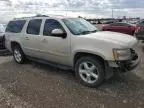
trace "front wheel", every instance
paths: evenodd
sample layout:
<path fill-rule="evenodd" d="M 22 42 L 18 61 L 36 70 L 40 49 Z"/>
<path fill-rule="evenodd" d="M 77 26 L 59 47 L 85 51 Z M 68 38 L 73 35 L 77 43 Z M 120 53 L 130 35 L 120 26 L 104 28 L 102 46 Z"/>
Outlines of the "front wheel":
<path fill-rule="evenodd" d="M 80 82 L 81 83 L 84 85 L 91 87 L 97 87 L 102 84 L 102 83 L 104 80 L 104 68 L 103 64 L 100 60 L 95 58 L 96 57 L 81 57 L 81 58 L 77 60 L 75 67 L 76 76 Z"/>
<path fill-rule="evenodd" d="M 13 46 L 13 56 L 15 61 L 20 64 L 24 63 L 25 58 L 24 54 L 22 50 L 19 46 L 15 46 L 14 48 Z"/>

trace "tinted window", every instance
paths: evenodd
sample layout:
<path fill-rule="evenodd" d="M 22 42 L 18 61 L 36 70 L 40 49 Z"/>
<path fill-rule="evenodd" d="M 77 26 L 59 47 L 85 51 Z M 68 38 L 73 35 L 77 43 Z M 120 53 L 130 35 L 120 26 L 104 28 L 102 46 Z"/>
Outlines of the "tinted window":
<path fill-rule="evenodd" d="M 120 23 L 120 26 L 132 26 L 130 24 L 124 23 Z"/>
<path fill-rule="evenodd" d="M 132 26 L 130 24 L 124 23 L 112 23 L 114 24 L 110 24 L 110 26 Z"/>
<path fill-rule="evenodd" d="M 57 29 L 61 29 L 65 32 L 62 26 L 57 20 L 51 19 L 47 19 L 45 22 L 44 28 L 43 35 L 48 36 L 53 36 L 51 34 L 52 30 Z"/>
<path fill-rule="evenodd" d="M 41 19 L 33 19 L 35 20 L 30 20 L 27 28 L 27 34 L 30 34 L 39 35 L 40 31 L 40 29 L 42 21 Z"/>
<path fill-rule="evenodd" d="M 26 21 L 24 20 L 20 20 L 16 21 L 10 21 L 6 29 L 6 32 L 10 32 L 17 33 L 21 32 L 22 29 Z"/>
<path fill-rule="evenodd" d="M 143 21 L 138 24 L 143 26 L 144 25 L 144 21 Z"/>
<path fill-rule="evenodd" d="M 119 23 L 113 23 L 111 24 L 109 25 L 111 26 L 119 26 Z"/>
<path fill-rule="evenodd" d="M 143 24 L 144 24 L 144 21 L 140 22 Z"/>

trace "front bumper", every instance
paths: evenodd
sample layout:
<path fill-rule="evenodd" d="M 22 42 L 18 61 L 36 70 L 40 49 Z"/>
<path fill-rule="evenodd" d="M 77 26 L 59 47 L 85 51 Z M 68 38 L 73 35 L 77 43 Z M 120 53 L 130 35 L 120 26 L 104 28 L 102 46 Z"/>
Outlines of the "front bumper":
<path fill-rule="evenodd" d="M 117 61 L 111 61 L 105 62 L 105 69 L 106 75 L 106 79 L 108 79 L 113 76 L 115 72 L 119 72 L 122 73 L 131 71 L 136 68 L 139 64 L 140 63 L 140 59 L 137 53 L 133 50 L 132 51 L 132 56 L 131 60 Z"/>
<path fill-rule="evenodd" d="M 139 65 L 140 61 L 140 59 L 137 59 L 137 60 L 123 61 L 117 61 L 116 64 L 118 65 L 118 69 L 122 72 L 132 71 L 134 69 Z"/>
<path fill-rule="evenodd" d="M 130 60 L 117 61 L 109 62 L 109 66 L 119 70 L 122 72 L 132 71 L 134 69 L 139 65 L 140 61 L 140 59 L 137 53 L 133 50 L 132 49 L 131 54 L 132 56 Z"/>

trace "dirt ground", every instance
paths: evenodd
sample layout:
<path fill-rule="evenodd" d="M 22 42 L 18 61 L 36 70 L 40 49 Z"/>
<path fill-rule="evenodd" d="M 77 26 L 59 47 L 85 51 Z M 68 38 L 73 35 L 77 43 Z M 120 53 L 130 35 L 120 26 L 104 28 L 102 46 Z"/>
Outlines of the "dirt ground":
<path fill-rule="evenodd" d="M 138 49 L 141 55 L 142 60 L 140 66 L 132 72 L 127 73 L 122 75 L 115 76 L 115 77 L 105 81 L 103 85 L 98 88 L 89 88 L 82 85 L 78 83 L 73 72 L 69 71 L 60 70 L 49 66 L 50 65 L 45 65 L 37 63 L 30 61 L 22 65 L 20 65 L 14 62 L 12 56 L 0 56 L 0 108 L 144 108 L 144 52 L 143 54 L 144 44 L 139 44 Z"/>

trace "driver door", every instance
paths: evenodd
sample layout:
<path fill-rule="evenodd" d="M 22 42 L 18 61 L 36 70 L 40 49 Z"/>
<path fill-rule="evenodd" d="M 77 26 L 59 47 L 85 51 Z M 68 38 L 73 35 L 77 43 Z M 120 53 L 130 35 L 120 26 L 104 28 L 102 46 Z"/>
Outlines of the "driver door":
<path fill-rule="evenodd" d="M 43 37 L 42 35 L 43 42 L 42 46 L 43 50 L 43 57 L 49 61 L 56 62 L 56 63 L 65 64 L 65 66 L 68 62 L 69 64 L 70 54 L 70 36 L 66 35 L 68 36 L 65 38 L 59 37 L 61 36 L 52 35 L 52 31 L 56 29 L 61 29 L 65 34 L 66 32 L 64 28 L 61 23 L 57 20 L 53 19 L 46 19 L 44 24 L 43 33 Z"/>

